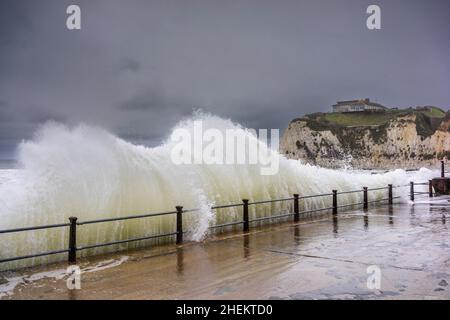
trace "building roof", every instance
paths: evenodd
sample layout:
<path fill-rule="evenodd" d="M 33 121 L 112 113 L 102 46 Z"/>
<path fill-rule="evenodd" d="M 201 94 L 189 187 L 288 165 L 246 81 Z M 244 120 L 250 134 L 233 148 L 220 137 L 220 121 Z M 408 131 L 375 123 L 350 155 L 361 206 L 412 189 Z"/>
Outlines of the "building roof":
<path fill-rule="evenodd" d="M 369 98 L 365 98 L 367 99 L 350 100 L 344 101 L 339 101 L 335 104 L 332 106 L 334 107 L 346 105 L 349 105 L 362 104 L 370 106 L 379 107 L 385 109 L 387 108 L 382 105 L 377 103 L 371 102 Z"/>

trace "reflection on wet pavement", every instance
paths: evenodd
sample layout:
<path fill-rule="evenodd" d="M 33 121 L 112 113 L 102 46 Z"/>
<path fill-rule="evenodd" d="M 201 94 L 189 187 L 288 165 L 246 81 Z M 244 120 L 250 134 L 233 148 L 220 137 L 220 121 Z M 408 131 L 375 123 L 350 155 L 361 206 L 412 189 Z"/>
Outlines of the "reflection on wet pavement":
<path fill-rule="evenodd" d="M 113 267 L 82 274 L 82 290 L 73 291 L 66 289 L 66 279 L 46 277 L 37 281 L 22 282 L 11 291 L 2 296 L 6 299 L 201 299 L 449 299 L 450 263 L 450 239 L 446 219 L 450 212 L 449 201 L 445 199 L 431 203 L 418 201 L 414 206 L 404 204 L 343 213 L 334 216 L 330 214 L 312 215 L 302 218 L 299 223 L 288 222 L 267 226 L 253 226 L 249 234 L 235 233 L 211 235 L 210 239 L 202 243 L 189 243 L 178 247 L 174 245 L 117 254 L 103 259 L 118 259 L 122 256 L 128 256 L 128 260 Z M 368 266 L 379 266 L 381 273 L 381 287 L 377 289 L 368 289 Z M 64 264 L 23 271 L 28 274 L 64 267 Z M 6 273 L 0 276 L 0 288 L 4 282 L 21 273 Z M 84 268 L 99 261 L 92 260 L 82 262 Z"/>

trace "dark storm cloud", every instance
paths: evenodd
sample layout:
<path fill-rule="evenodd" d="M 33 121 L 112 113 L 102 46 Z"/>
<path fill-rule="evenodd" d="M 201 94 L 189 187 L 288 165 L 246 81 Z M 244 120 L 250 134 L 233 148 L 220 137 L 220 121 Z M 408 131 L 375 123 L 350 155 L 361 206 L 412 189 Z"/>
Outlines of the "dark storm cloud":
<path fill-rule="evenodd" d="M 120 71 L 125 71 L 138 72 L 141 68 L 141 63 L 131 58 L 124 58 L 120 63 Z"/>
<path fill-rule="evenodd" d="M 14 120 L 14 118 L 12 114 L 6 110 L 2 110 L 1 106 L 0 109 L 0 123 L 4 123 L 9 122 L 13 120 Z"/>
<path fill-rule="evenodd" d="M 5 103 L 0 108 L 0 158 L 22 139 L 29 138 L 37 126 L 50 119 L 71 124 L 83 122 L 101 126 L 129 140 L 155 145 L 169 134 L 170 127 L 197 108 L 231 119 L 253 128 L 284 128 L 291 119 L 310 112 L 327 111 L 336 100 L 369 97 L 388 106 L 436 105 L 448 109 L 450 98 L 450 42 L 450 0 L 399 0 L 395 1 L 335 0 L 129 0 L 68 1 L 64 0 L 2 0 L 0 4 L 0 100 Z M 382 31 L 369 31 L 365 26 L 367 5 L 377 3 L 382 8 Z M 74 3 L 80 5 L 82 12 L 82 30 L 68 31 L 65 26 L 66 7 Z"/>
<path fill-rule="evenodd" d="M 20 44 L 20 38 L 16 36 L 28 32 L 32 32 L 33 26 L 31 18 L 28 14 L 26 9 L 25 3 L 18 1 L 10 1 L 6 6 L 6 4 L 0 5 L 0 28 L 1 32 L 0 43 L 0 48 L 4 48 L 11 45 L 16 44 Z"/>
<path fill-rule="evenodd" d="M 158 98 L 155 101 L 154 97 L 151 97 L 144 95 L 140 96 L 135 96 L 129 100 L 125 101 L 119 105 L 119 109 L 123 110 L 138 111 L 142 111 L 151 110 L 156 107 L 160 108 L 162 105 Z"/>
<path fill-rule="evenodd" d="M 152 90 L 150 87 L 146 92 L 135 95 L 129 99 L 122 102 L 118 105 L 118 109 L 125 111 L 153 111 L 158 112 L 165 109 L 170 108 L 175 108 L 184 106 L 181 102 L 177 102 L 176 99 L 171 99 L 165 96 L 162 91 Z"/>
<path fill-rule="evenodd" d="M 67 121 L 67 117 L 55 111 L 44 109 L 46 108 L 36 107 L 32 107 L 28 109 L 27 116 L 27 120 L 33 124 L 43 124 L 43 123 L 51 121 L 63 123 Z"/>

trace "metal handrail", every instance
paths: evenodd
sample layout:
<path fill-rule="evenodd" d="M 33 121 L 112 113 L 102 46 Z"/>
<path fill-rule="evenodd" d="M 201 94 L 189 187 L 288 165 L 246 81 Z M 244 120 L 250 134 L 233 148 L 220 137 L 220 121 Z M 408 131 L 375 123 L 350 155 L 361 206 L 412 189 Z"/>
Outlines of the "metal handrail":
<path fill-rule="evenodd" d="M 319 208 L 303 211 L 299 213 L 303 214 L 315 212 L 324 211 L 332 210 L 335 207 L 326 207 L 322 208 Z"/>
<path fill-rule="evenodd" d="M 148 236 L 123 240 L 114 241 L 91 245 L 77 247 L 77 250 L 83 250 L 112 245 L 126 243 L 151 239 L 162 237 L 177 235 L 177 232 L 173 232 L 171 233 L 164 234 L 158 235 Z"/>
<path fill-rule="evenodd" d="M 280 199 L 268 200 L 259 201 L 249 202 L 248 205 L 253 205 L 269 203 L 281 202 L 286 201 L 293 200 L 294 198 L 290 197 L 292 198 L 284 198 Z"/>
<path fill-rule="evenodd" d="M 176 211 L 153 213 L 100 219 L 83 221 L 79 221 L 74 217 L 70 217 L 70 223 L 57 224 L 20 228 L 4 230 L 0 230 L 0 234 L 56 228 L 61 227 L 70 227 L 69 249 L 51 251 L 30 255 L 1 259 L 0 263 L 63 253 L 69 253 L 69 262 L 76 262 L 76 251 L 78 251 L 113 245 L 177 235 L 177 245 L 182 242 L 184 233 L 182 229 L 182 214 L 197 211 L 200 209 L 193 209 L 183 210 L 183 207 L 178 206 Z M 294 195 L 294 197 L 249 202 L 248 200 L 243 200 L 243 203 L 212 206 L 211 209 L 219 209 L 235 207 L 243 207 L 244 213 L 244 220 L 212 226 L 208 228 L 213 229 L 235 225 L 244 224 L 244 231 L 248 231 L 248 224 L 260 221 L 276 219 L 290 216 L 294 216 L 295 221 L 298 221 L 299 215 L 308 213 L 333 210 L 333 214 L 337 214 L 337 209 L 340 208 L 362 205 L 366 208 L 369 203 L 379 202 L 389 200 L 391 204 L 393 200 L 401 197 L 393 197 L 390 189 L 390 198 L 368 201 L 367 196 L 367 191 L 373 191 L 406 187 L 410 185 L 401 185 L 397 186 L 389 185 L 388 187 L 372 188 L 364 188 L 360 190 L 356 190 L 319 194 L 302 196 Z M 82 246 L 76 246 L 76 226 L 134 219 L 147 218 L 166 215 L 176 215 L 177 228 L 176 232 L 114 241 Z M 281 214 L 251 219 L 248 216 L 248 205 L 255 205 L 287 201 L 291 201 L 294 200 L 294 213 L 290 212 L 285 214 Z M 299 212 L 298 201 L 307 199 L 333 196 L 333 206 L 329 207 L 316 208 Z M 337 205 L 337 195 L 363 193 L 365 201 L 342 205 Z"/>
<path fill-rule="evenodd" d="M 267 216 L 253 219 L 249 220 L 250 223 L 255 222 L 266 220 L 276 219 L 285 217 L 294 215 L 296 213 L 286 213 L 288 214 L 283 214 Z"/>
<path fill-rule="evenodd" d="M 166 212 L 152 213 L 148 214 L 136 215 L 117 217 L 76 222 L 77 225 L 83 225 L 117 221 L 134 219 L 167 215 L 176 214 L 178 211 L 168 211 Z M 38 226 L 20 228 L 12 229 L 0 230 L 0 234 L 5 233 L 9 233 L 26 231 L 30 231 L 42 229 L 47 229 L 61 227 L 69 227 L 71 223 L 60 223 L 62 224 L 57 224 Z M 253 205 L 276 202 L 287 201 L 295 199 L 292 196 L 291 198 L 287 198 L 268 200 L 249 202 L 248 205 Z M 318 197 L 332 196 L 334 193 L 323 193 L 325 194 L 320 194 L 304 196 L 300 196 L 299 199 L 306 199 Z M 212 206 L 211 209 L 217 209 L 242 206 L 244 205 L 240 202 L 239 204 L 235 204 Z M 336 194 L 347 194 L 354 193 L 363 192 L 363 190 L 355 190 L 351 191 L 347 191 L 339 192 Z M 193 212 L 201 209 L 189 209 L 187 210 L 183 210 L 183 213 Z M 387 187 L 380 188 L 376 188 L 368 189 L 368 191 L 373 191 L 378 190 L 387 189 Z M 350 204 L 346 206 L 354 205 L 355 204 Z M 399 186 L 393 186 L 394 188 Z"/>
<path fill-rule="evenodd" d="M 321 197 L 329 196 L 333 196 L 333 193 L 327 193 L 325 194 L 312 195 L 306 196 L 302 196 L 298 198 L 300 199 L 307 199 Z"/>
<path fill-rule="evenodd" d="M 363 190 L 355 190 L 351 191 L 340 192 L 337 194 L 349 194 L 363 192 Z"/>
<path fill-rule="evenodd" d="M 76 222 L 77 225 L 83 225 L 117 221 L 134 219 L 167 215 L 176 214 L 178 211 L 168 211 L 166 212 L 152 213 L 146 214 L 126 216 L 91 220 Z M 5 233 L 9 233 L 26 231 L 30 231 L 42 229 L 46 229 L 62 227 L 66 227 L 70 226 L 70 223 L 60 223 L 62 224 L 57 224 L 38 226 L 20 228 L 12 229 L 0 230 L 0 234 Z M 295 198 L 291 197 L 289 198 L 276 199 L 270 200 L 256 201 L 247 203 L 250 205 L 254 205 L 268 203 L 279 202 L 292 200 Z M 299 196 L 299 200 L 319 197 L 332 196 L 334 193 L 323 193 L 325 194 L 320 194 L 304 196 Z M 233 204 L 213 206 L 209 209 L 219 209 L 233 207 L 238 207 L 244 205 L 241 203 Z M 363 192 L 363 190 L 355 190 L 349 191 L 337 192 L 338 195 Z M 199 211 L 200 209 L 196 208 L 192 209 L 183 210 L 183 214 L 184 213 Z M 389 189 L 386 187 L 379 188 L 375 188 L 367 189 L 369 191 L 374 191 L 378 190 Z M 393 188 L 399 187 L 401 186 L 393 186 Z M 403 188 L 410 185 L 404 185 Z"/>
<path fill-rule="evenodd" d="M 213 229 L 218 228 L 230 226 L 244 223 L 244 221 L 237 221 L 235 222 L 227 223 L 211 226 L 210 225 L 209 229 Z"/>
<path fill-rule="evenodd" d="M 242 206 L 244 204 L 240 203 L 238 204 L 232 204 L 224 205 L 212 206 L 211 208 L 212 210 L 217 209 L 227 208 L 232 207 Z"/>
<path fill-rule="evenodd" d="M 19 228 L 3 230 L 0 230 L 0 234 L 9 233 L 19 232 L 37 230 L 44 229 L 48 229 L 62 227 L 67 227 L 71 225 L 68 223 L 64 223 L 66 224 L 55 224 L 39 226 L 29 227 Z"/>
<path fill-rule="evenodd" d="M 372 191 L 385 190 L 389 188 L 387 187 L 380 187 L 378 188 L 372 188 L 370 189 L 369 187 L 368 191 Z"/>
<path fill-rule="evenodd" d="M 99 223 L 115 221 L 125 220 L 141 218 L 151 217 L 167 215 L 175 214 L 178 212 L 174 211 L 168 211 L 170 212 L 165 212 L 148 214 L 136 215 L 120 217 L 112 218 L 99 219 L 95 220 L 90 220 L 81 222 L 77 222 L 77 225 L 82 225 Z"/>
<path fill-rule="evenodd" d="M 38 257 L 51 255 L 63 253 L 66 253 L 70 250 L 68 249 L 61 249 L 63 250 L 58 250 L 45 252 L 31 255 L 28 255 L 15 257 L 3 259 L 0 260 L 0 263 L 10 262 L 14 261 L 21 260 L 25 259 Z"/>

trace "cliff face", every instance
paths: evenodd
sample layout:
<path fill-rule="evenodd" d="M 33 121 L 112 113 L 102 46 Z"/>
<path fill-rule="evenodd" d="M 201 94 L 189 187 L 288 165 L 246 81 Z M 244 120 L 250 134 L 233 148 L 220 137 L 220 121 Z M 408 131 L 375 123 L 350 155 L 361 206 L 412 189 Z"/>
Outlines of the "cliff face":
<path fill-rule="evenodd" d="M 280 144 L 280 150 L 286 157 L 294 159 L 301 159 L 308 163 L 335 168 L 348 164 L 355 168 L 366 169 L 413 168 L 424 166 L 436 166 L 437 161 L 445 157 L 450 158 L 450 111 L 442 118 L 429 118 L 419 113 L 412 113 L 395 117 L 380 125 L 352 126 L 337 125 L 322 121 L 320 117 L 308 117 L 293 120 L 283 134 Z"/>

